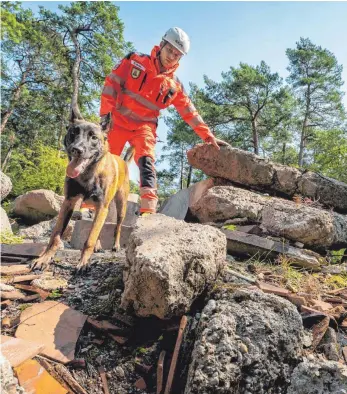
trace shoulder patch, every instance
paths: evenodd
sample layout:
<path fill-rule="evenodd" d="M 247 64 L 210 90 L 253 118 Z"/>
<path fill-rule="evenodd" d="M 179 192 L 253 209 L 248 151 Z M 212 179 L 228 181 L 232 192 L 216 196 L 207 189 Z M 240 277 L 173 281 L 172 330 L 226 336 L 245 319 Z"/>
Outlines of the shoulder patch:
<path fill-rule="evenodd" d="M 133 65 L 142 71 L 145 71 L 146 69 L 143 65 L 139 63 L 134 60 L 131 60 L 131 64 Z"/>

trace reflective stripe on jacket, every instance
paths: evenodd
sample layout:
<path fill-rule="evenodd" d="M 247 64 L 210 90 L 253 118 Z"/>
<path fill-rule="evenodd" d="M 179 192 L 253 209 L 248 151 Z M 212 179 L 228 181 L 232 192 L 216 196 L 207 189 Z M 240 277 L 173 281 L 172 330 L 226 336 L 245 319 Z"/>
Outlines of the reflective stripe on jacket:
<path fill-rule="evenodd" d="M 174 74 L 178 64 L 171 69 L 161 73 L 158 63 L 158 51 L 161 49 L 157 46 L 152 49 L 151 56 L 137 53 L 131 53 L 124 58 L 112 71 L 106 78 L 101 98 L 100 116 L 112 111 L 114 125 L 133 130 L 146 123 L 156 124 L 158 120 L 160 110 L 164 109 L 173 104 L 181 116 L 194 130 L 199 137 L 204 140 L 212 134 L 208 127 L 199 114 L 186 93 L 182 84 Z"/>

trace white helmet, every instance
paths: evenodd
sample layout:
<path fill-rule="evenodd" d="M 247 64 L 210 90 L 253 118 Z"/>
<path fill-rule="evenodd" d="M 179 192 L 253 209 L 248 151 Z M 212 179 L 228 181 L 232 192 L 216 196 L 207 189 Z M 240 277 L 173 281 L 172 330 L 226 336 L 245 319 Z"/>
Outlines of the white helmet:
<path fill-rule="evenodd" d="M 162 38 L 164 40 L 168 42 L 172 45 L 184 55 L 187 55 L 188 52 L 190 47 L 190 40 L 187 34 L 181 29 L 177 27 L 173 27 L 168 30 Z"/>

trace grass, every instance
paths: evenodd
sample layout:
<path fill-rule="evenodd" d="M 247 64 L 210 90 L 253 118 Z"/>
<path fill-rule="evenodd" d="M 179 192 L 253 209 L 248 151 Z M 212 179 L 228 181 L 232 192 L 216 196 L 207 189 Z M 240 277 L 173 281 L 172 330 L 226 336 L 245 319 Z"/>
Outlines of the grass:
<path fill-rule="evenodd" d="M 9 230 L 0 232 L 0 243 L 3 244 L 19 244 L 23 243 L 23 237 L 12 234 Z"/>
<path fill-rule="evenodd" d="M 327 281 L 325 281 L 328 286 L 334 288 L 332 289 L 337 289 L 347 287 L 347 274 L 342 274 L 338 275 L 333 275 L 330 277 L 325 280 Z"/>
<path fill-rule="evenodd" d="M 60 292 L 58 289 L 53 290 L 49 295 L 48 298 L 51 299 L 56 299 L 62 297 L 63 294 L 61 293 Z"/>
<path fill-rule="evenodd" d="M 237 230 L 236 229 L 236 225 L 230 224 L 228 225 L 223 225 L 223 227 L 221 228 L 233 231 Z"/>

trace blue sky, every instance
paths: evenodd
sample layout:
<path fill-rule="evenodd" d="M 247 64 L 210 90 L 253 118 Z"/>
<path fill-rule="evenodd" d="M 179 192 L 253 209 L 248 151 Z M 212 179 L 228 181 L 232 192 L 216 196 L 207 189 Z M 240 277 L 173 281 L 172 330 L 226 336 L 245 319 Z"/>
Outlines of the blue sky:
<path fill-rule="evenodd" d="M 122 1 L 113 3 L 120 7 L 119 15 L 125 26 L 124 36 L 126 40 L 132 42 L 137 50 L 144 53 L 149 53 L 154 45 L 158 44 L 165 31 L 172 26 L 182 27 L 191 38 L 191 49 L 189 55 L 182 59 L 177 75 L 186 86 L 191 81 L 203 87 L 203 74 L 215 80 L 220 80 L 222 71 L 228 70 L 230 66 L 237 66 L 241 61 L 256 66 L 263 60 L 268 64 L 273 72 L 278 72 L 284 79 L 288 74 L 287 69 L 288 61 L 284 51 L 288 48 L 293 48 L 301 36 L 310 38 L 313 43 L 328 49 L 335 54 L 339 63 L 343 65 L 343 79 L 345 83 L 342 89 L 347 93 L 347 2 L 219 2 L 215 1 L 173 2 L 152 2 L 146 1 L 134 2 Z M 39 4 L 56 11 L 58 4 L 67 2 L 28 2 L 22 4 L 36 11 Z M 166 128 L 162 119 L 157 130 L 160 140 L 165 141 Z M 137 181 L 139 175 L 134 163 L 131 167 L 131 178 Z M 157 143 L 157 156 L 159 156 L 163 144 Z M 344 103 L 347 108 L 347 94 L 344 98 Z"/>

